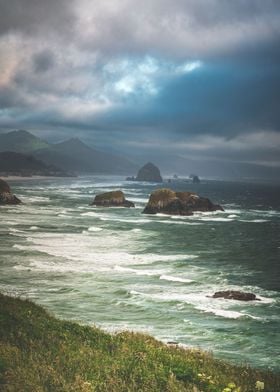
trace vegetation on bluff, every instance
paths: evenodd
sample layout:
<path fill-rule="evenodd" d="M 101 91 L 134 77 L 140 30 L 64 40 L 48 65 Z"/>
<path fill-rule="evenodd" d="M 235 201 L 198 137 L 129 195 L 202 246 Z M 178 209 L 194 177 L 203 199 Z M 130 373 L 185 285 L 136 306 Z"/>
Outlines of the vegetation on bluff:
<path fill-rule="evenodd" d="M 208 353 L 192 349 L 186 350 L 173 346 L 167 346 L 151 337 L 143 334 L 124 332 L 112 335 L 94 327 L 84 326 L 71 322 L 56 319 L 39 306 L 28 301 L 9 297 L 0 294 L 0 390 L 4 392 L 59 391 L 75 392 L 80 391 L 117 392 L 121 391 L 140 392 L 166 391 L 213 392 L 251 392 L 260 390 L 275 392 L 280 390 L 280 376 L 267 372 L 252 369 L 246 366 L 239 367 L 215 359 Z"/>

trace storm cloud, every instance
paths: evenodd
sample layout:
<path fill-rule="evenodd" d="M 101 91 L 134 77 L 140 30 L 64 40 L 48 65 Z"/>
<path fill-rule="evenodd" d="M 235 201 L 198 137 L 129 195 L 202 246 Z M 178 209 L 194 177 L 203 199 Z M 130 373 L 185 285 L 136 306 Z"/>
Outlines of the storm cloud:
<path fill-rule="evenodd" d="M 221 0 L 142 0 L 116 0 L 112 1 L 68 0 L 47 1 L 41 0 L 0 0 L 0 132 L 18 128 L 25 128 L 54 141 L 77 135 L 90 143 L 127 152 L 153 156 L 161 150 L 183 157 L 194 157 L 198 159 L 215 159 L 275 166 L 280 164 L 280 1 L 244 0 L 229 1 Z"/>

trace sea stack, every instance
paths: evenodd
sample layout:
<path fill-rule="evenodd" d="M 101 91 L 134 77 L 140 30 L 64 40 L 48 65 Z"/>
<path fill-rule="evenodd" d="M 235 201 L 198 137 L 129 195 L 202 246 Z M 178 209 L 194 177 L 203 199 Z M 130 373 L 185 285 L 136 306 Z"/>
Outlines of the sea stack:
<path fill-rule="evenodd" d="M 16 205 L 21 203 L 21 200 L 16 197 L 16 196 L 12 194 L 11 189 L 7 182 L 1 179 L 0 180 L 0 205 L 5 205 L 7 204 L 12 205 Z"/>
<path fill-rule="evenodd" d="M 190 177 L 192 180 L 193 184 L 199 184 L 200 182 L 200 178 L 196 175 L 191 175 Z"/>
<path fill-rule="evenodd" d="M 163 180 L 161 176 L 159 168 L 152 163 L 150 162 L 149 162 L 143 166 L 139 171 L 135 180 L 137 181 L 156 182 L 161 183 Z"/>
<path fill-rule="evenodd" d="M 197 211 L 206 212 L 210 212 L 218 210 L 223 211 L 223 209 L 220 205 L 214 204 L 207 198 L 202 197 L 192 192 L 176 192 L 170 189 L 166 189 L 162 188 L 155 191 L 151 194 L 148 202 L 143 212 L 143 213 L 150 214 L 162 213 L 170 215 L 193 215 L 193 213 Z"/>
<path fill-rule="evenodd" d="M 123 192 L 119 190 L 115 191 L 113 191 L 100 194 L 96 195 L 93 201 L 90 205 L 102 207 L 135 207 L 134 203 L 125 199 L 125 196 Z"/>

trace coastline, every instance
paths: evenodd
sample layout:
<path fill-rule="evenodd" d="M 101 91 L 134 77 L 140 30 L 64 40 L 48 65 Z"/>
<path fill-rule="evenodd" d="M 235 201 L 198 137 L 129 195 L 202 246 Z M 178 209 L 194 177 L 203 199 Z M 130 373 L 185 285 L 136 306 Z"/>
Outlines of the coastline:
<path fill-rule="evenodd" d="M 277 392 L 280 388 L 280 374 L 231 364 L 225 361 L 215 359 L 212 354 L 196 349 L 184 349 L 172 344 L 165 344 L 148 335 L 127 331 L 114 334 L 109 334 L 98 328 L 58 319 L 48 313 L 44 308 L 29 301 L 0 294 L 0 384 L 3 392 L 24 390 L 78 391 L 84 392 L 97 391 L 117 392 L 122 391 L 163 391 L 176 392 L 180 391 L 211 392 L 250 392 L 263 390 L 269 392 Z"/>
<path fill-rule="evenodd" d="M 60 176 L 37 176 L 33 175 L 35 176 L 0 176 L 0 178 L 4 179 L 6 181 L 10 181 L 29 180 L 33 180 L 56 179 L 65 179 L 72 178 L 76 178 L 78 177 Z"/>

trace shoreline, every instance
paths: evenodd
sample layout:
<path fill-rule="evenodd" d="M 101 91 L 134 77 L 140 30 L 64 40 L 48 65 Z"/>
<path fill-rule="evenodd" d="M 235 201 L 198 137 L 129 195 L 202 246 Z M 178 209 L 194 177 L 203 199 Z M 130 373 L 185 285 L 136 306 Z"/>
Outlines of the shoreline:
<path fill-rule="evenodd" d="M 42 307 L 31 301 L 5 295 L 0 292 L 0 382 L 3 392 L 22 390 L 23 385 L 29 388 L 25 390 L 82 391 L 80 392 L 103 391 L 117 392 L 124 391 L 137 391 L 156 392 L 163 391 L 176 392 L 180 391 L 211 392 L 250 392 L 263 390 L 269 392 L 278 392 L 280 388 L 280 373 L 252 368 L 246 365 L 237 365 L 216 358 L 210 353 L 197 348 L 182 348 L 177 345 L 163 343 L 148 335 L 135 332 L 126 331 L 110 334 L 99 328 L 82 325 L 78 323 L 56 318 Z"/>
<path fill-rule="evenodd" d="M 71 179 L 78 178 L 78 176 L 39 176 L 1 176 L 0 174 L 0 178 L 1 178 L 8 181 L 28 180 L 33 180 L 56 179 L 68 179 L 73 178 Z"/>

